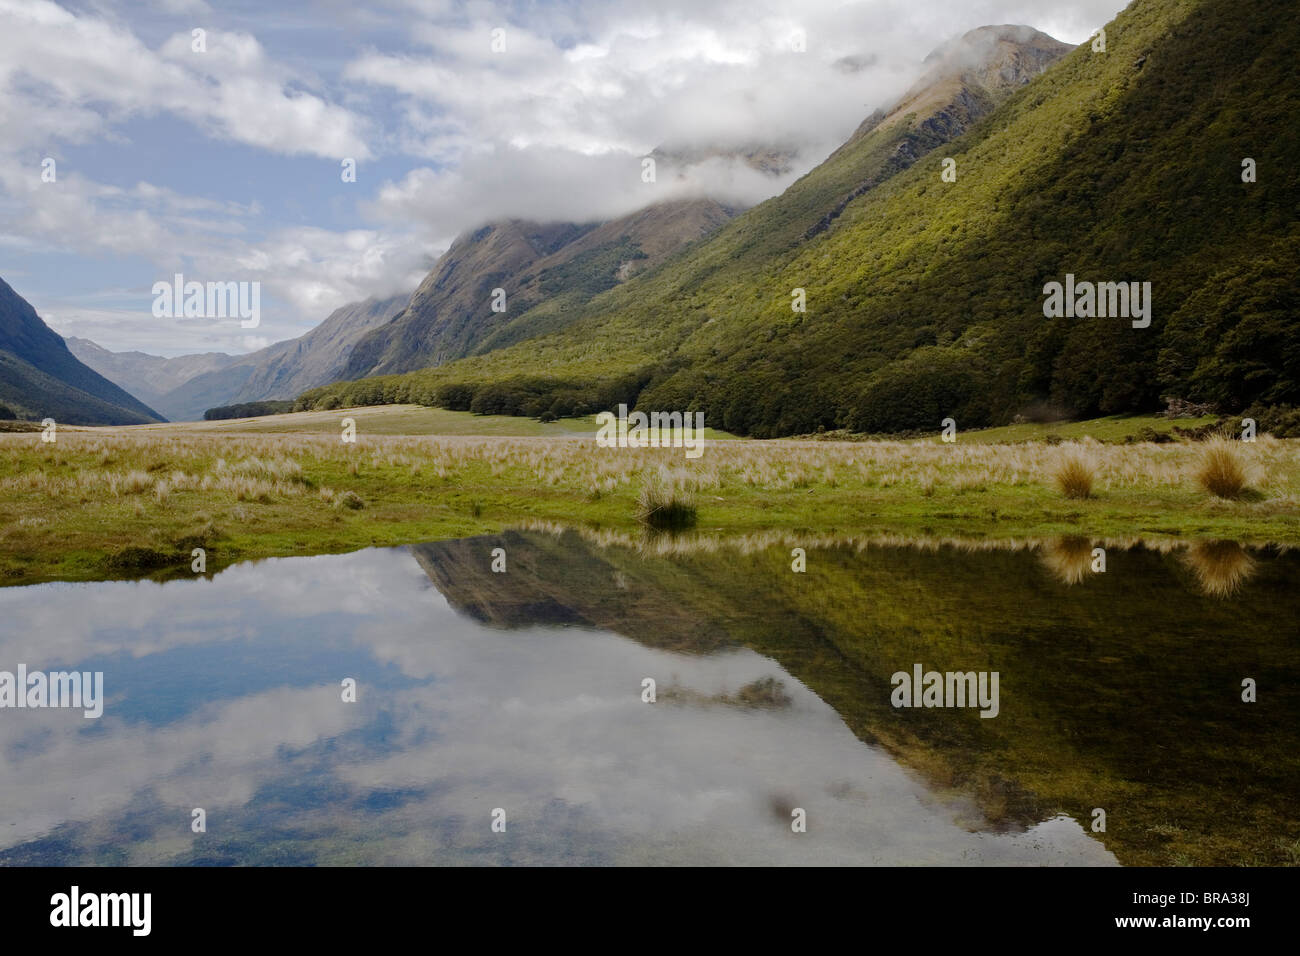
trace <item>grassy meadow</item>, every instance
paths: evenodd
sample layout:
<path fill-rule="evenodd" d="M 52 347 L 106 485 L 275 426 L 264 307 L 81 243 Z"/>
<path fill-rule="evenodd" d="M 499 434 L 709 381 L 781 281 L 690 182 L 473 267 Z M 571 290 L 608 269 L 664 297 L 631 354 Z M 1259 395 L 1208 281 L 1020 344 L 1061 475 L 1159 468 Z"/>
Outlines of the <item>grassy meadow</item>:
<path fill-rule="evenodd" d="M 39 432 L 0 433 L 0 579 L 8 584 L 140 575 L 190 574 L 191 549 L 204 547 L 209 572 L 242 559 L 342 551 L 488 533 L 541 521 L 594 530 L 642 533 L 647 489 L 678 504 L 697 533 L 727 536 L 778 532 L 788 535 L 951 537 L 979 540 L 1078 535 L 1112 538 L 1223 539 L 1300 545 L 1300 442 L 1261 437 L 1256 443 L 1103 443 L 1085 435 L 1056 443 L 1028 440 L 1030 428 L 1061 430 L 1059 426 L 1021 426 L 1014 444 L 962 436 L 953 444 L 924 441 L 710 441 L 698 459 L 686 459 L 683 449 L 600 448 L 589 420 L 543 423 L 516 418 L 494 419 L 409 405 L 293 414 L 248 420 L 107 428 L 60 428 L 54 443 L 43 443 Z M 1238 493 L 1216 497 L 1198 479 L 1212 451 L 1240 468 Z M 355 443 L 342 442 L 340 421 L 349 416 L 357 423 Z"/>
<path fill-rule="evenodd" d="M 133 434 L 154 430 L 173 435 L 180 432 L 278 434 L 306 433 L 339 436 L 343 418 L 354 419 L 358 435 L 489 436 L 518 437 L 592 437 L 597 429 L 593 416 L 544 422 L 524 417 L 501 415 L 479 415 L 413 404 L 364 406 L 328 411 L 314 411 L 249 418 L 154 425 L 131 426 L 126 430 Z M 706 428 L 703 434 L 707 440 L 735 439 L 731 434 Z"/>

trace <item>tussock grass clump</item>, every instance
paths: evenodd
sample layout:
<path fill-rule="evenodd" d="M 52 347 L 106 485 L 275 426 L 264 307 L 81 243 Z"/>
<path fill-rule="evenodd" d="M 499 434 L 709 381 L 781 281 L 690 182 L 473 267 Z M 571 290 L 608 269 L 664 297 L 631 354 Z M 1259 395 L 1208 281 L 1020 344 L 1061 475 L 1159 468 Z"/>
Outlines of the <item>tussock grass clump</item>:
<path fill-rule="evenodd" d="M 693 494 L 683 483 L 677 480 L 661 467 L 646 476 L 637 497 L 637 519 L 651 528 L 669 530 L 688 528 L 696 523 L 697 511 Z"/>
<path fill-rule="evenodd" d="M 1246 471 L 1232 442 L 1220 438 L 1210 440 L 1202 453 L 1196 480 L 1203 489 L 1216 497 L 1227 500 L 1239 499 L 1246 490 Z"/>
<path fill-rule="evenodd" d="M 124 493 L 131 494 L 141 493 L 149 489 L 153 483 L 153 479 L 146 471 L 134 470 L 127 473 L 122 480 L 121 489 Z"/>
<path fill-rule="evenodd" d="M 1066 453 L 1060 460 L 1054 472 L 1054 480 L 1066 498 L 1073 499 L 1087 499 L 1091 497 L 1095 476 L 1094 466 L 1084 457 L 1076 453 Z"/>

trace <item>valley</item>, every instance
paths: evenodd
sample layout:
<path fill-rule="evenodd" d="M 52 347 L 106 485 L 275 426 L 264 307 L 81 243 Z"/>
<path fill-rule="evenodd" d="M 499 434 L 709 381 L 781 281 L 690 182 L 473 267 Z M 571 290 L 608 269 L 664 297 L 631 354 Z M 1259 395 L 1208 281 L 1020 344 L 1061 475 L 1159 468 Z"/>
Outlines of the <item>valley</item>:
<path fill-rule="evenodd" d="M 203 916 L 174 901 L 207 898 L 252 926 L 262 899 L 282 913 L 316 890 L 255 891 L 262 866 L 832 865 L 954 868 L 886 879 L 879 902 L 906 922 L 945 898 L 949 924 L 1021 929 L 1037 944 L 1172 898 L 1130 867 L 1300 866 L 1300 214 L 1300 19 L 1284 0 L 987 0 L 758 0 L 672 4 L 221 3 L 1 2 L 0 279 L 0 874 L 7 867 L 239 866 L 223 897 L 159 875 L 158 936 Z M 89 877 L 54 871 L 73 899 Z M 972 882 L 961 866 L 1007 867 Z"/>

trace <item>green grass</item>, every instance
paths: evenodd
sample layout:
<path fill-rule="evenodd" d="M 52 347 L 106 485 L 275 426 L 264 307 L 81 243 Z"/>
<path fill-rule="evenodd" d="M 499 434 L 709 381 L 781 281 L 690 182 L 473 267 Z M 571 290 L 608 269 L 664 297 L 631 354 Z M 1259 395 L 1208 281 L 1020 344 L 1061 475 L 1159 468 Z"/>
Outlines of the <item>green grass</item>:
<path fill-rule="evenodd" d="M 121 576 L 126 564 L 161 576 L 190 573 L 185 555 L 197 544 L 207 548 L 209 571 L 248 558 L 335 552 L 487 533 L 539 521 L 574 527 L 638 532 L 638 494 L 647 475 L 664 467 L 692 493 L 699 534 L 734 535 L 769 532 L 1000 539 L 1086 534 L 1114 538 L 1200 538 L 1300 544 L 1300 442 L 1266 439 L 1237 447 L 1253 493 L 1231 501 L 1210 496 L 1196 481 L 1203 445 L 1196 443 L 1085 445 L 1097 475 L 1090 499 L 1063 498 L 1053 478 L 1066 445 L 1014 444 L 730 440 L 706 444 L 699 459 L 686 459 L 683 449 L 598 449 L 593 436 L 398 435 L 397 429 L 455 422 L 463 427 L 488 421 L 425 409 L 379 408 L 256 419 L 241 432 L 237 423 L 60 430 L 57 444 L 43 444 L 38 433 L 0 433 L 0 579 L 10 583 Z M 350 415 L 357 418 L 358 441 L 347 445 L 336 437 L 337 422 Z"/>
<path fill-rule="evenodd" d="M 501 437 L 594 437 L 598 428 L 593 416 L 561 419 L 546 423 L 530 418 L 500 415 L 481 415 L 432 407 L 408 405 L 365 406 L 237 419 L 131 427 L 131 433 L 157 430 L 170 434 L 180 431 L 240 434 L 341 434 L 343 418 L 353 418 L 358 435 L 496 436 Z M 705 428 L 705 440 L 730 440 L 736 437 L 720 430 Z"/>

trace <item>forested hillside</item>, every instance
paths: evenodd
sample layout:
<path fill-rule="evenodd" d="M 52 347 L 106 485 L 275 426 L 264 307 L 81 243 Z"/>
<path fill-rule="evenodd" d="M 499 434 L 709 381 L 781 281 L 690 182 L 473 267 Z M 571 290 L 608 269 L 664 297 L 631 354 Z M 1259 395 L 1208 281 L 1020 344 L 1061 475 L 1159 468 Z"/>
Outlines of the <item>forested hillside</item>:
<path fill-rule="evenodd" d="M 631 399 L 644 408 L 704 410 L 711 424 L 739 433 L 768 436 L 842 427 L 869 432 L 931 427 L 950 415 L 966 426 L 1000 422 L 1039 402 L 1078 416 L 1157 408 L 1166 396 L 1213 402 L 1225 409 L 1300 402 L 1300 346 L 1295 335 L 1300 186 L 1292 158 L 1300 152 L 1300 104 L 1291 77 L 1300 29 L 1289 5 L 1276 0 L 1243 6 L 1223 0 L 1138 0 L 1106 27 L 1104 52 L 1087 42 L 983 116 L 978 85 L 966 82 L 947 110 L 876 123 L 784 195 L 761 205 L 662 268 L 594 299 L 565 328 L 510 348 L 406 377 L 365 381 L 305 394 L 299 403 L 412 400 L 510 413 L 567 412 Z M 1043 287 L 1068 275 L 1092 282 L 1151 282 L 1152 322 L 1139 329 L 1127 318 L 1044 318 Z M 968 108 L 974 128 L 935 153 L 936 121 Z M 807 312 L 791 311 L 795 288 L 806 289 Z M 955 159 L 956 181 L 941 178 L 945 158 Z M 1242 182 L 1245 159 L 1252 159 L 1257 181 Z"/>

